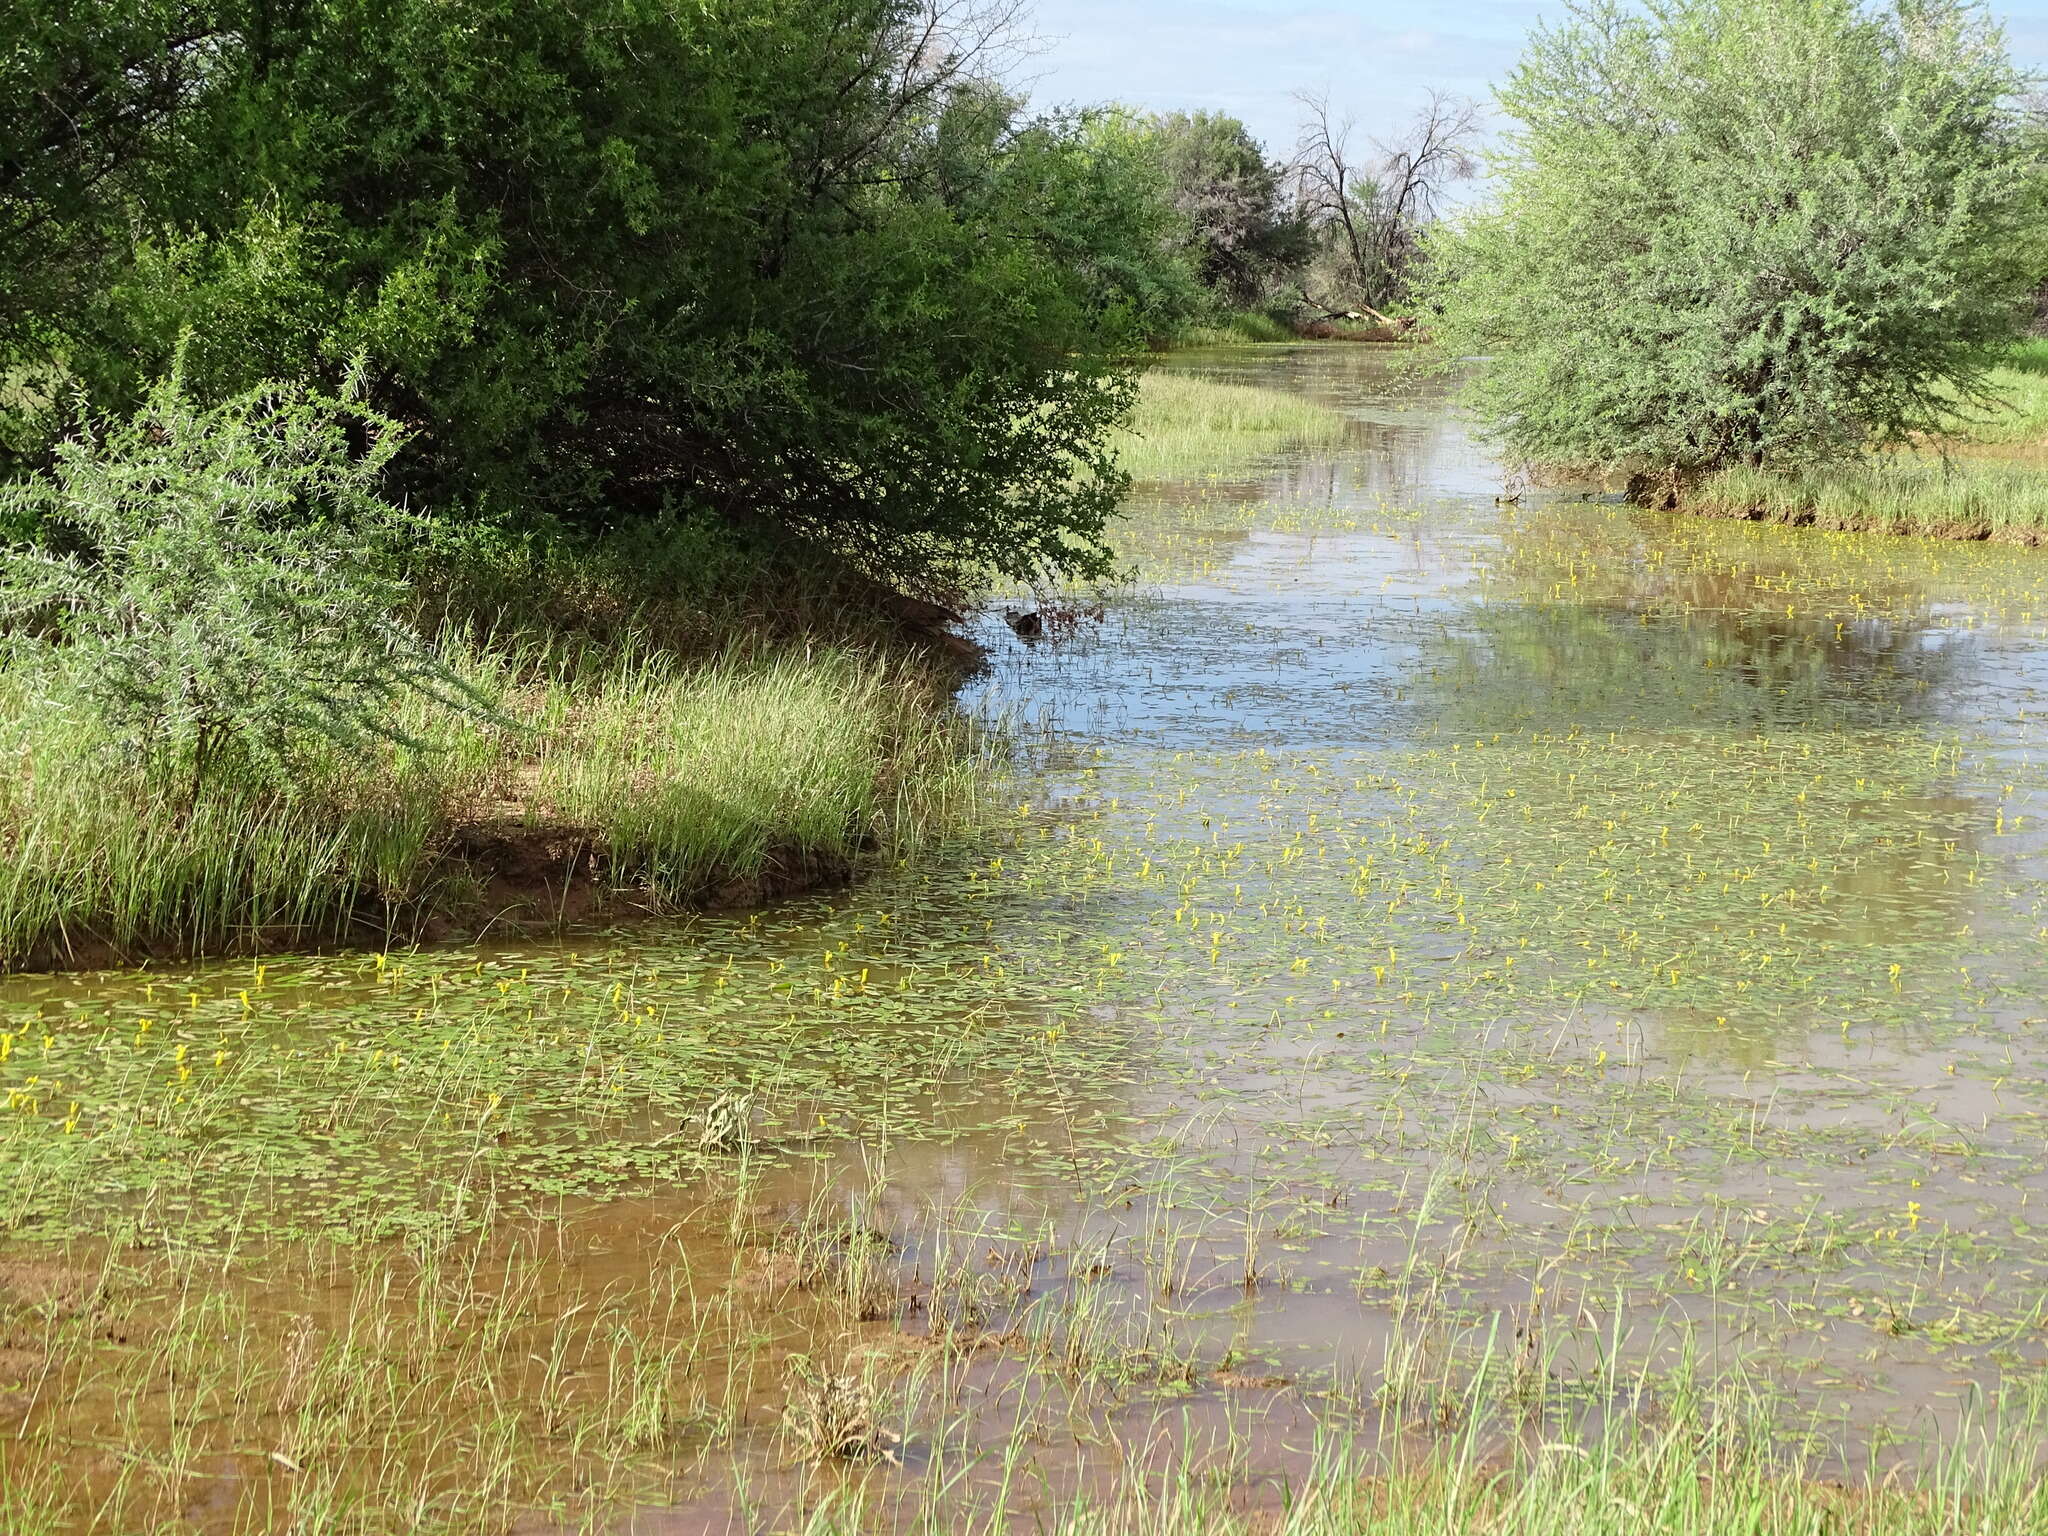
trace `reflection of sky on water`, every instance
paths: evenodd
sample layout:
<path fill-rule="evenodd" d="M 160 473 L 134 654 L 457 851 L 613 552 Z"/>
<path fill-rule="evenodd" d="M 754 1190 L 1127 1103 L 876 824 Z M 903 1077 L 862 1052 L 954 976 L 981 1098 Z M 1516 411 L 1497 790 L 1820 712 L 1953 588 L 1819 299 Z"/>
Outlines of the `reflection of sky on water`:
<path fill-rule="evenodd" d="M 1170 523 L 1180 544 L 1112 605 L 1104 625 L 1061 647 L 1020 648 L 992 617 L 980 629 L 996 660 L 971 699 L 1030 728 L 1171 749 L 1254 742 L 1276 747 L 1389 746 L 1436 725 L 1631 727 L 1751 723 L 1776 729 L 1916 720 L 1984 731 L 2008 753 L 2028 737 L 2010 724 L 2042 694 L 2044 653 L 2037 628 L 1988 627 L 1952 580 L 1921 577 L 1905 540 L 1881 591 L 1844 591 L 1841 612 L 1779 609 L 1755 570 L 1720 570 L 1668 556 L 1684 521 L 1579 498 L 1575 491 L 1529 491 L 1518 506 L 1496 505 L 1504 476 L 1445 398 L 1446 385 L 1377 350 L 1331 347 L 1176 359 L 1232 381 L 1296 388 L 1354 417 L 1353 434 L 1336 453 L 1278 460 L 1231 481 L 1138 487 L 1127 514 L 1133 544 Z M 1459 695 L 1437 687 L 1448 672 L 1477 687 Z M 1574 566 L 1597 560 L 1597 581 Z"/>
<path fill-rule="evenodd" d="M 1511 1325 L 1539 1272 L 1569 1307 L 1618 1308 L 1629 1360 L 1672 1362 L 1670 1329 L 1692 1322 L 1705 1365 L 1787 1385 L 1863 1426 L 1901 1411 L 1952 1423 L 1954 1390 L 2041 1367 L 2036 1343 L 1995 1356 L 1840 1324 L 1853 1295 L 1884 1289 L 1992 1314 L 2048 1279 L 2048 1245 L 2031 1237 L 2030 1199 L 2046 1195 L 2035 830 L 2000 819 L 2047 807 L 2039 767 L 2048 555 L 1705 524 L 1552 489 L 1500 505 L 1503 476 L 1432 381 L 1369 349 L 1333 347 L 1182 356 L 1164 364 L 1309 393 L 1354 421 L 1341 447 L 1206 481 L 1140 486 L 1124 534 L 1141 579 L 1072 643 L 1024 647 L 992 618 L 981 632 L 995 659 L 971 704 L 1013 722 L 1033 788 L 1078 834 L 1083 884 L 1019 906 L 993 936 L 1028 958 L 1047 908 L 1145 971 L 1144 1000 L 1124 1015 L 1127 1134 L 1159 1159 L 1118 1202 L 1082 1213 L 1001 1146 L 979 1146 L 946 1177 L 1073 1220 L 1134 1250 L 1179 1227 L 1195 1280 L 1170 1303 L 1177 1329 L 1301 1369 L 1377 1369 L 1395 1312 L 1380 1279 L 1425 1252 L 1475 1330 Z M 1256 1296 L 1238 1280 L 1244 1229 L 1300 1227 Z M 1925 1221 L 1925 1255 L 1887 1238 L 1907 1189 Z M 1146 1314 L 1143 1277 L 1120 1270 L 1114 1306 Z M 1458 1189 L 1424 1217 L 1420 1192 L 1454 1168 Z M 1558 1370 L 1598 1375 L 1583 1339 L 1560 1354 Z M 1696 1277 L 1724 1261 L 1740 1279 L 1726 1292 Z M 1981 1246 L 1931 1251 L 1949 1231 L 1981 1236 Z"/>
<path fill-rule="evenodd" d="M 1341 450 L 1306 458 L 1281 456 L 1258 475 L 1204 484 L 1139 486 L 1126 513 L 1134 529 L 1165 518 L 1187 531 L 1210 563 L 1206 569 L 1141 572 L 1136 590 L 1114 604 L 1103 628 L 1068 645 L 1019 654 L 999 624 L 984 624 L 983 635 L 998 659 L 978 703 L 1035 729 L 1055 727 L 1106 740 L 1128 739 L 1156 747 L 1213 746 L 1228 742 L 1365 744 L 1399 735 L 1402 687 L 1471 579 L 1470 550 L 1445 543 L 1408 515 L 1443 498 L 1489 498 L 1499 489 L 1497 471 L 1443 401 L 1442 382 L 1405 376 L 1387 354 L 1349 348 L 1304 348 L 1285 352 L 1201 354 L 1174 362 L 1225 380 L 1295 388 L 1355 419 Z M 1281 507 L 1308 524 L 1386 519 L 1378 530 L 1285 532 L 1241 524 L 1248 508 Z M 1223 512 L 1205 524 L 1205 508 Z"/>
<path fill-rule="evenodd" d="M 1869 807 L 1825 812 L 1838 855 L 1831 911 L 1804 917 L 1779 945 L 1949 944 L 1976 929 L 1955 960 L 2006 973 L 2002 952 L 2033 920 L 2034 900 L 1982 875 L 1996 868 L 2025 880 L 2042 846 L 2020 817 L 2044 798 L 2032 782 L 2046 651 L 2029 605 L 2048 561 L 2028 552 L 1786 533 L 1649 513 L 1567 487 L 1500 501 L 1503 475 L 1447 400 L 1448 386 L 1375 349 L 1331 347 L 1200 355 L 1171 361 L 1230 381 L 1297 389 L 1353 418 L 1353 435 L 1333 454 L 1286 456 L 1230 480 L 1139 487 L 1128 513 L 1142 578 L 1097 627 L 1065 646 L 1018 647 L 998 625 L 986 631 L 997 659 L 976 703 L 1016 723 L 1056 797 L 1183 778 L 1199 810 L 1233 818 L 1242 837 L 1280 839 L 1291 829 L 1262 786 L 1263 762 L 1233 768 L 1217 756 L 1250 751 L 1338 760 L 1345 771 L 1416 770 L 1416 756 L 1460 739 L 1598 738 L 1681 775 L 1672 785 L 1683 816 L 1725 817 L 1736 795 L 1765 847 L 1814 836 L 1793 794 L 1765 796 L 1801 752 L 1828 763 L 1868 749 Z M 1768 1013 L 1733 990 L 1707 1007 L 1660 1005 L 1643 1014 L 1676 1059 L 1801 1030 L 1800 1014 Z M 1370 817 L 1389 810 L 1383 794 L 1333 791 L 1319 815 Z M 1683 907 L 1680 872 L 1644 864 L 1645 898 Z M 1663 791 L 1615 768 L 1605 815 Z M 1134 794 L 1163 828 L 1186 830 L 1187 808 L 1163 808 Z M 1522 854 L 1547 857 L 1558 837 L 1538 827 Z M 1801 878 L 1776 855 L 1772 878 Z"/>

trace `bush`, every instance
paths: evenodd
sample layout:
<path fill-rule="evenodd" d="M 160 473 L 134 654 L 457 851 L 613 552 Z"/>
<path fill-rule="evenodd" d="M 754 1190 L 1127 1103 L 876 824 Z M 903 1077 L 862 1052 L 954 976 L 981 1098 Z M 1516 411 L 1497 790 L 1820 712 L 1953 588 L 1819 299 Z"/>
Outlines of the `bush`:
<path fill-rule="evenodd" d="M 1224 113 L 1197 111 L 1156 114 L 1142 122 L 1138 132 L 1158 162 L 1178 224 L 1173 239 L 1218 304 L 1245 310 L 1266 299 L 1277 282 L 1308 258 L 1311 237 L 1305 224 L 1282 206 L 1282 167 L 1268 160 L 1263 148 L 1241 121 Z"/>
<path fill-rule="evenodd" d="M 1910 0 L 1870 7 L 1853 0 L 1583 0 L 1563 25 L 1538 29 L 1499 103 L 1517 125 L 1494 160 L 1500 198 L 1442 244 L 1435 331 L 1451 354 L 1486 357 L 1470 399 L 1509 452 L 1528 461 L 1690 473 L 1731 464 L 1800 464 L 1839 458 L 1940 428 L 1981 398 L 1987 368 L 2022 317 L 2039 189 L 2014 71 L 1999 31 L 1975 5 Z"/>
<path fill-rule="evenodd" d="M 0 219 L 0 471 L 40 471 L 71 423 L 63 402 L 80 390 L 97 410 L 131 410 L 187 332 L 186 383 L 200 404 L 220 403 L 274 377 L 332 382 L 349 358 L 368 356 L 368 403 L 413 429 L 389 468 L 398 492 L 451 518 L 544 518 L 593 530 L 678 511 L 821 542 L 879 576 L 936 587 L 976 572 L 1103 567 L 1100 533 L 1123 488 L 1105 439 L 1131 398 L 1127 352 L 1187 296 L 1155 173 L 1075 119 L 1033 116 L 990 81 L 1002 44 L 997 19 L 943 0 L 703 0 L 683 7 L 605 0 L 565 7 L 514 0 L 395 0 L 379 5 L 311 5 L 255 0 L 114 0 L 92 7 L 28 0 L 1 64 Z"/>
<path fill-rule="evenodd" d="M 53 475 L 0 491 L 0 513 L 29 538 L 0 555 L 0 615 L 11 628 L 13 667 L 61 667 L 74 689 L 132 754 L 156 766 L 181 765 L 197 783 L 222 752 L 239 752 L 266 778 L 286 783 L 311 743 L 358 751 L 375 741 L 402 739 L 389 719 L 392 703 L 409 692 L 473 710 L 482 702 L 436 662 L 416 632 L 393 616 L 405 600 L 405 584 L 387 571 L 390 543 L 406 519 L 378 495 L 380 477 L 402 439 L 389 423 L 300 391 L 265 388 L 207 410 L 192 405 L 174 375 L 127 421 L 88 419 L 77 437 L 59 447 Z"/>

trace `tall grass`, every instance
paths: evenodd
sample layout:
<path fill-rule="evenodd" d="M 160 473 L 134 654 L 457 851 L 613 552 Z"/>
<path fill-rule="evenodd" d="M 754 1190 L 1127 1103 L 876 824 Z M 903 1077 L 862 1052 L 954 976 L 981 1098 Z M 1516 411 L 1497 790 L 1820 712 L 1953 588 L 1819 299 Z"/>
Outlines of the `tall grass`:
<path fill-rule="evenodd" d="M 1842 530 L 1869 530 L 1967 537 L 2032 536 L 2048 531 L 2048 476 L 2038 469 L 2009 463 L 1899 454 L 1858 464 L 1788 472 L 1733 467 L 1706 478 L 1684 498 L 1688 509 Z"/>
<path fill-rule="evenodd" d="M 972 814 L 979 768 L 962 733 L 928 705 L 932 684 L 905 666 L 847 650 L 693 662 L 641 643 L 556 655 L 532 644 L 449 642 L 448 655 L 458 674 L 501 705 L 506 724 L 452 716 L 416 700 L 393 723 L 422 746 L 386 745 L 368 760 L 318 755 L 287 791 L 224 759 L 199 778 L 147 768 L 106 739 L 58 671 L 0 672 L 0 964 L 162 950 L 201 955 L 273 939 L 334 940 L 368 923 L 402 931 L 453 915 L 495 873 L 456 856 L 462 829 L 484 823 L 498 834 L 587 838 L 611 884 L 639 887 L 657 901 L 682 901 L 780 869 L 830 869 L 937 835 Z"/>
<path fill-rule="evenodd" d="M 1987 380 L 1988 389 L 2001 403 L 1979 414 L 1956 434 L 1964 442 L 1992 445 L 2036 445 L 2048 442 L 2048 337 L 2036 337 L 2016 344 Z"/>
<path fill-rule="evenodd" d="M 1998 405 L 1966 413 L 1951 436 L 1920 451 L 1877 454 L 1859 463 L 1791 471 L 1733 468 L 1715 473 L 1687 491 L 1683 501 L 1690 510 L 1841 530 L 1869 530 L 1951 537 L 2012 537 L 2032 541 L 2048 531 L 2048 476 L 2038 464 L 2015 459 L 2010 451 L 2048 447 L 2048 338 L 2035 338 L 2016 344 L 1986 382 Z"/>
<path fill-rule="evenodd" d="M 1303 396 L 1279 390 L 1226 383 L 1176 372 L 1156 370 L 1141 376 L 1138 402 L 1129 427 L 1117 436 L 1119 463 L 1137 479 L 1199 475 L 1245 466 L 1291 445 L 1328 445 L 1342 438 L 1348 426 L 1343 414 Z"/>
<path fill-rule="evenodd" d="M 546 815 L 601 828 L 611 863 L 657 885 L 686 888 L 712 873 L 756 874 L 777 854 L 803 859 L 852 860 L 865 846 L 899 846 L 952 823 L 955 812 L 972 799 L 972 768 L 959 754 L 960 736 L 918 703 L 931 687 L 911 673 L 844 653 L 777 655 L 757 663 L 720 663 L 680 670 L 662 654 L 633 648 L 588 674 L 553 681 L 541 703 L 530 798 Z"/>
<path fill-rule="evenodd" d="M 1295 341 L 1301 338 L 1288 324 L 1264 311 L 1236 311 L 1210 322 L 1193 325 L 1174 336 L 1168 345 L 1172 351 L 1202 347 Z"/>

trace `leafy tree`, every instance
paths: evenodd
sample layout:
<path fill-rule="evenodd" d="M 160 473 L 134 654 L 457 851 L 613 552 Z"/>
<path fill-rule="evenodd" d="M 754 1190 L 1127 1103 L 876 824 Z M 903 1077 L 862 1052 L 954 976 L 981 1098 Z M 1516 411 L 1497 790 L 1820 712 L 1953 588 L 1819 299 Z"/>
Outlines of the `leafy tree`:
<path fill-rule="evenodd" d="M 1999 30 L 1978 6 L 1942 0 L 1644 0 L 1577 0 L 1564 24 L 1538 29 L 1499 103 L 1517 125 L 1494 160 L 1500 199 L 1444 242 L 1437 333 L 1451 354 L 1489 357 L 1470 397 L 1508 450 L 1529 461 L 1647 469 L 1673 482 L 1718 465 L 1824 461 L 1941 428 L 1982 395 L 1988 357 L 2014 332 L 2026 297 L 2039 189 L 2015 72 Z"/>
<path fill-rule="evenodd" d="M 323 742 L 355 752 L 378 740 L 404 740 L 389 723 L 393 701 L 410 692 L 471 713 L 488 707 L 435 660 L 419 634 L 397 618 L 405 588 L 382 558 L 407 518 L 377 493 L 381 472 L 401 441 L 394 424 L 301 391 L 262 389 L 207 410 L 193 407 L 174 373 L 129 420 L 92 419 L 58 450 L 54 474 L 0 491 L 0 516 L 29 537 L 0 555 L 0 616 L 20 646 L 16 661 L 57 669 L 135 756 L 155 768 L 186 768 L 195 783 L 228 752 L 279 785 L 288 782 L 305 751 Z"/>
<path fill-rule="evenodd" d="M 1307 227 L 1283 204 L 1282 169 L 1269 162 L 1261 145 L 1242 122 L 1227 114 L 1200 111 L 1159 114 L 1145 124 L 1166 181 L 1171 204 L 1184 226 L 1182 242 L 1201 281 L 1224 302 L 1244 309 L 1266 298 L 1276 283 L 1308 257 L 1310 245 Z"/>
<path fill-rule="evenodd" d="M 87 312 L 101 302 L 106 284 L 133 236 L 124 188 L 161 157 L 166 128 L 202 90 L 209 26 L 187 0 L 119 0 L 109 5 L 17 3 L 7 7 L 7 41 L 0 54 L 0 275 L 0 468 L 34 459 L 51 445 L 66 374 L 91 361 L 75 357 L 77 332 Z"/>
<path fill-rule="evenodd" d="M 106 0 L 22 0 L 23 26 L 0 68 L 7 99 L 27 104 L 0 136 L 0 469 L 46 471 L 78 398 L 99 410 L 132 410 L 187 334 L 184 385 L 201 404 L 231 400 L 268 378 L 334 382 L 354 357 L 367 357 L 368 404 L 412 429 L 388 469 L 390 492 L 451 515 L 607 527 L 688 508 L 749 537 L 811 540 L 905 584 L 942 585 L 974 570 L 1100 569 L 1100 531 L 1122 488 L 1105 440 L 1131 396 L 1126 353 L 1183 289 L 1162 246 L 1163 210 L 1129 158 L 1102 154 L 1078 120 L 1034 117 L 989 82 L 1006 18 L 963 0 L 600 0 L 568 7 L 515 0 Z"/>

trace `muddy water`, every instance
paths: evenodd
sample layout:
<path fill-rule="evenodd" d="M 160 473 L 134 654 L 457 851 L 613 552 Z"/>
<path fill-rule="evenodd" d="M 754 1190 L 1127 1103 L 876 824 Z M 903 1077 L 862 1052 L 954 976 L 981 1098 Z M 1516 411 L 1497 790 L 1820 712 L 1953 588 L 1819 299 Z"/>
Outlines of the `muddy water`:
<path fill-rule="evenodd" d="M 2045 565 L 2034 553 L 1867 538 L 1804 538 L 1639 512 L 1587 486 L 1541 492 L 1509 483 L 1432 388 L 1374 353 L 1309 351 L 1190 361 L 1223 377 L 1302 390 L 1357 422 L 1346 448 L 1225 483 L 1145 487 L 1133 515 L 1151 596 L 1119 606 L 1091 641 L 1010 662 L 993 699 L 1042 729 L 1045 792 L 1088 805 L 1114 857 L 1171 871 L 1101 923 L 1160 960 L 1148 1076 L 1132 1102 L 1233 1181 L 1239 1214 L 1273 1200 L 1292 1233 L 1274 1267 L 1295 1282 L 1237 1296 L 1235 1258 L 1211 1253 L 1214 1318 L 1298 1370 L 1319 1357 L 1382 1367 L 1390 1318 L 1360 1279 L 1411 1267 L 1418 1242 L 1456 1260 L 1455 1331 L 1495 1338 L 1522 1312 L 1620 1314 L 1653 1336 L 1669 1320 L 1717 1320 L 1709 1355 L 1765 1373 L 1864 1430 L 1904 1409 L 1938 1416 L 2040 1363 L 2042 1259 L 2031 1203 L 2044 1195 L 2039 771 Z"/>
<path fill-rule="evenodd" d="M 632 1508 L 635 1530 L 749 1529 L 815 1494 L 780 1422 L 806 1357 L 877 1380 L 895 1451 L 862 1485 L 891 1507 L 1028 1482 L 1040 1509 L 1134 1467 L 1213 1462 L 1267 1495 L 1305 1470 L 1319 1428 L 1386 1443 L 1580 1433 L 1705 1399 L 1825 1466 L 1917 1457 L 1974 1406 L 2031 1392 L 2048 1353 L 2048 962 L 2041 753 L 2048 658 L 2048 558 L 2038 552 L 1709 524 L 1620 507 L 1594 489 L 1508 485 L 1435 384 L 1367 347 L 1193 354 L 1169 365 L 1310 394 L 1352 422 L 1339 447 L 1136 491 L 1126 538 L 1137 575 L 1100 624 L 1059 645 L 1022 646 L 991 620 L 995 665 L 962 706 L 1003 720 L 1020 745 L 1012 807 L 981 843 L 834 901 L 547 946 L 8 983 L 2 1211 L 16 1235 L 4 1359 L 14 1458 L 73 1525 L 86 1493 L 223 1529 L 266 1529 L 319 1508 L 568 1529 Z M 746 1131 L 706 1141 L 703 1118 L 721 1098 Z M 409 1371 L 413 1389 L 378 1400 L 363 1382 Z M 381 1459 L 322 1475 L 370 1435 Z"/>

